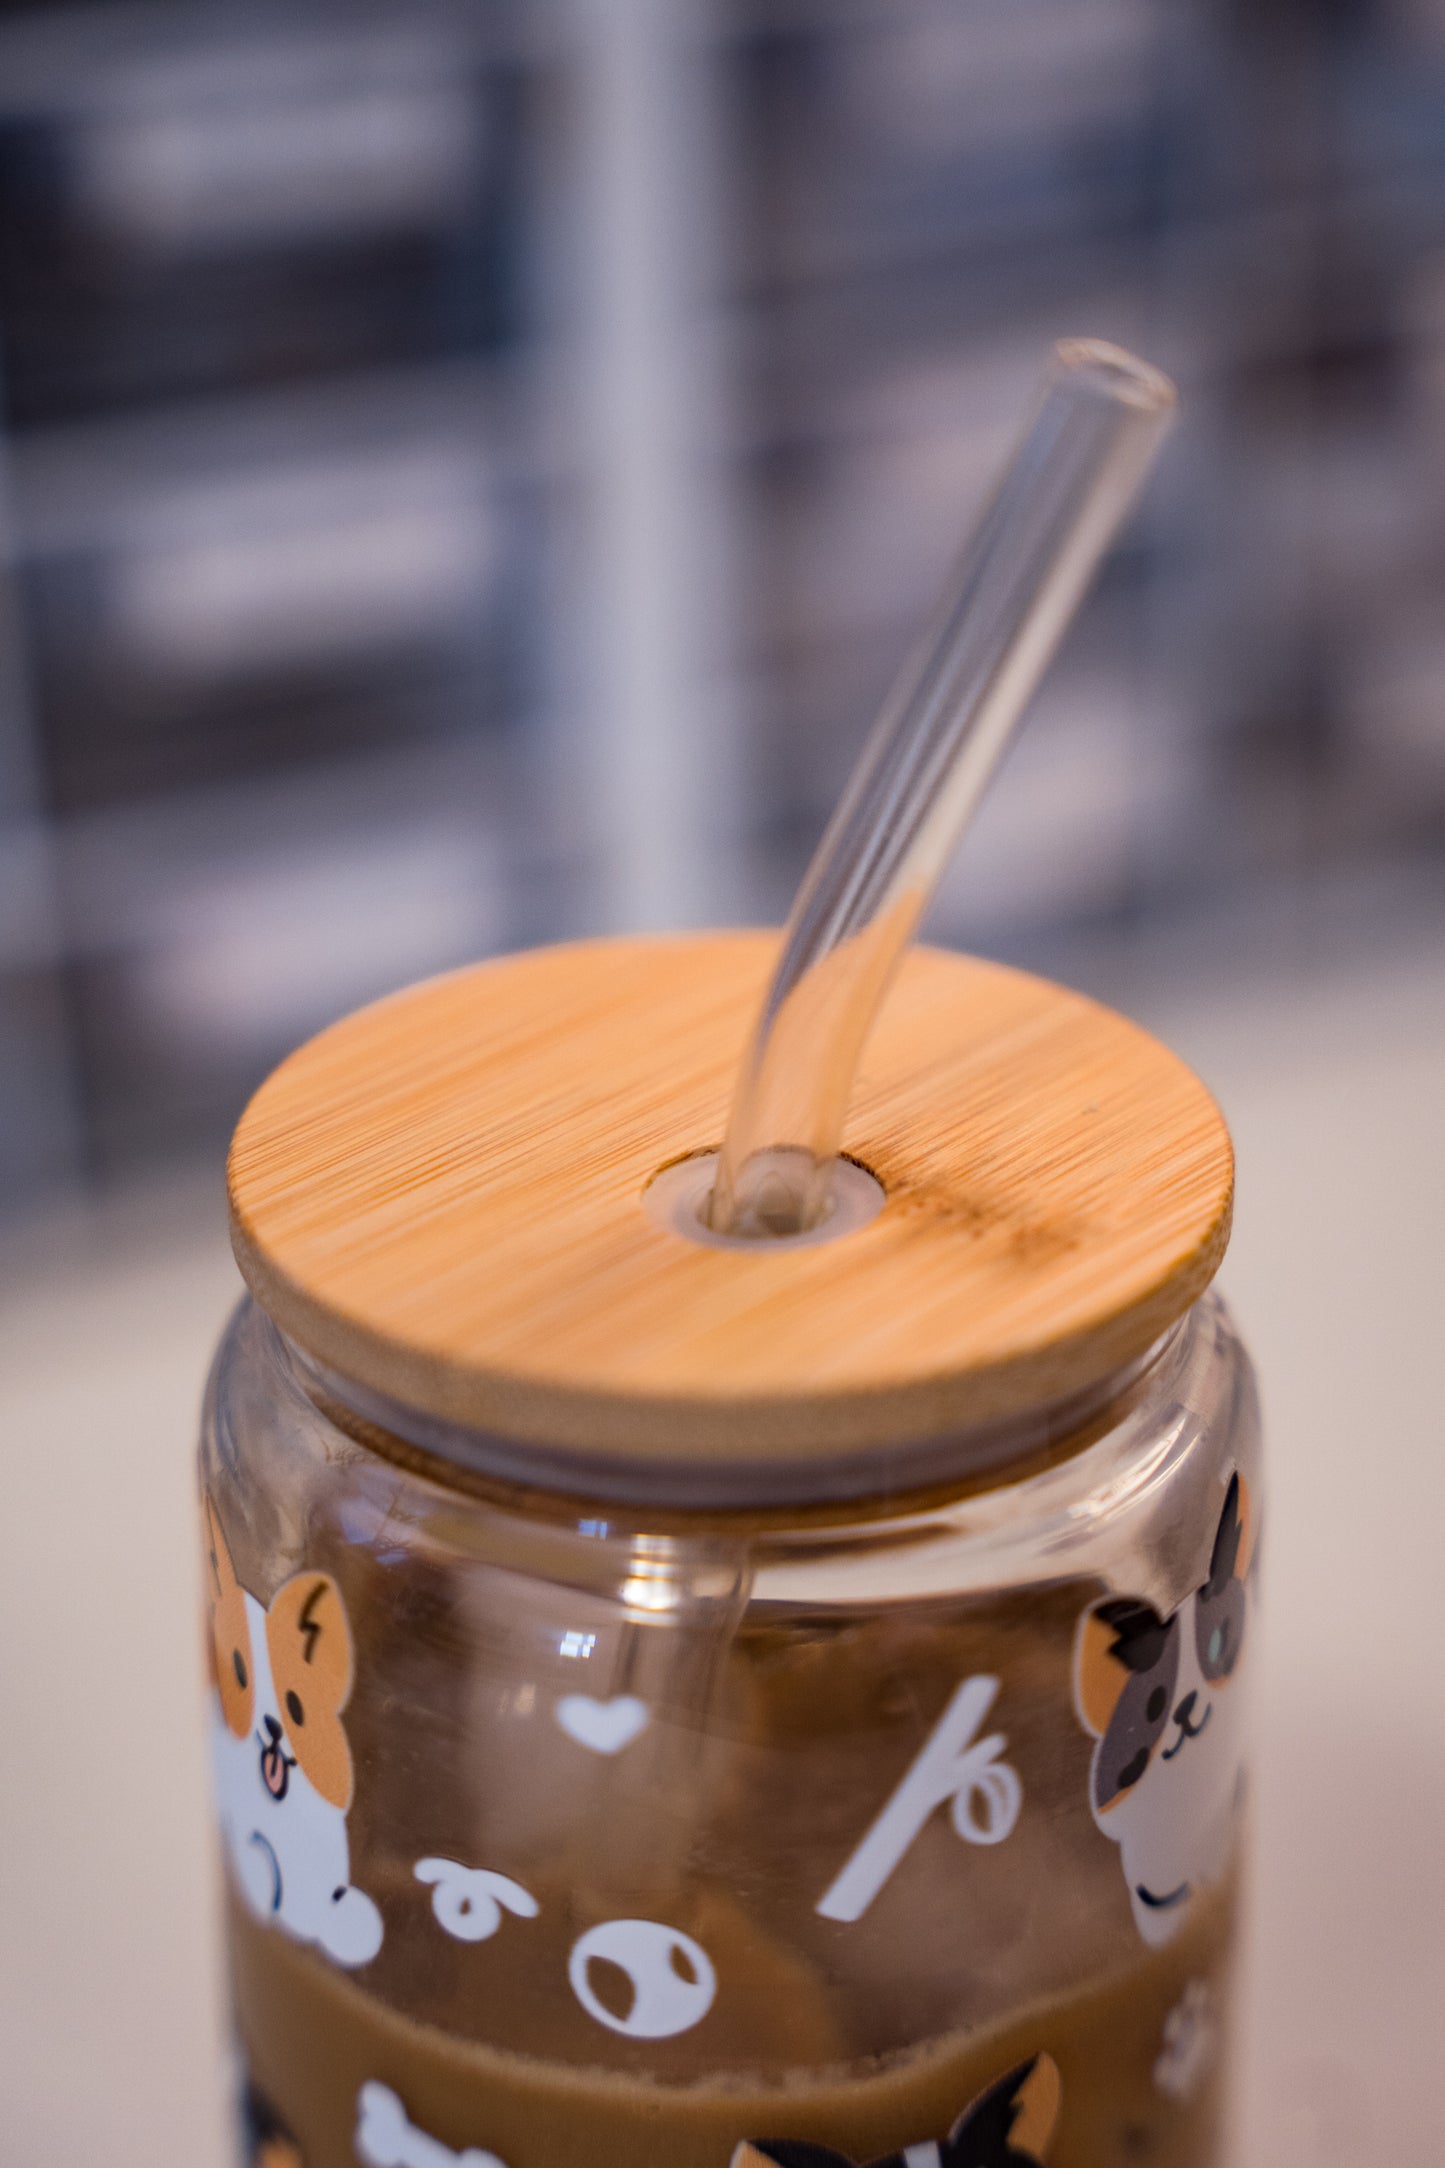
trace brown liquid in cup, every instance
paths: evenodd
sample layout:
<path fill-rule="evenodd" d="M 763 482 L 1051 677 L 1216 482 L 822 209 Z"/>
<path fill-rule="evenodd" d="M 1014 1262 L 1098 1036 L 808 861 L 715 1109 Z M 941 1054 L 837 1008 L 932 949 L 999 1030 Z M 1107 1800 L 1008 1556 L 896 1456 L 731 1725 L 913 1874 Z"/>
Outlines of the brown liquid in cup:
<path fill-rule="evenodd" d="M 1200 1903 L 1174 1943 L 1003 2022 L 935 2039 L 887 2058 L 841 2065 L 804 2061 L 767 2083 L 737 2073 L 678 2085 L 547 2058 L 545 2041 L 529 2056 L 496 2050 L 405 2018 L 314 1954 L 230 1907 L 236 2017 L 252 2077 L 292 2131 L 306 2168 L 355 2168 L 354 2134 L 362 2085 L 379 2081 L 399 2095 L 414 2123 L 459 2152 L 470 2145 L 496 2153 L 511 2168 L 726 2168 L 742 2139 L 807 2138 L 861 2163 L 944 2134 L 971 2100 L 1010 2068 L 1046 2050 L 1061 2072 L 1062 2109 L 1047 2168 L 1205 2168 L 1217 2158 L 1223 2116 L 1216 2057 L 1184 2100 L 1162 2089 L 1156 2074 L 1172 2015 L 1204 1986 L 1216 2017 L 1227 2006 L 1235 1894 L 1233 1880 Z M 798 1977 L 784 1965 L 771 1989 L 760 1977 L 756 1991 L 778 2024 L 826 2052 L 828 2027 L 817 1982 L 800 2013 Z M 729 1949 L 714 1924 L 712 1947 L 721 1966 L 755 1961 L 756 1949 Z"/>
<path fill-rule="evenodd" d="M 434 1587 L 428 1605 L 433 1633 L 466 1613 L 471 1645 L 492 1655 L 442 1733 L 418 1732 L 411 1672 L 419 1646 L 388 1629 L 395 1610 L 375 1581 L 352 1595 L 360 1664 L 347 1724 L 358 1753 L 358 1793 L 350 1818 L 354 1880 L 382 1906 L 387 1938 L 371 1965 L 351 1975 L 231 1902 L 232 1965 L 237 2021 L 250 2076 L 308 2168 L 354 2168 L 361 2088 L 387 2086 L 418 2130 L 459 2153 L 472 2146 L 515 2168 L 728 2168 L 742 2141 L 806 2139 L 862 2164 L 944 2137 L 976 2096 L 1029 2057 L 1052 2056 L 1063 2090 L 1045 2168 L 1209 2168 L 1221 2143 L 1220 2037 L 1228 2007 L 1237 1871 L 1196 1895 L 1174 1939 L 1149 1951 L 1134 1928 L 1117 1847 L 1096 1827 L 1088 1804 L 1092 1744 L 1070 1702 L 1071 1651 L 1089 1583 L 949 1604 L 930 1618 L 743 1625 L 719 1656 L 706 1698 L 691 1706 L 692 1669 L 671 1650 L 668 1673 L 635 1677 L 657 1712 L 647 1735 L 620 1760 L 577 1755 L 547 1713 L 561 1680 L 542 1675 L 520 1723 L 505 1682 L 536 1670 L 518 1660 L 526 1610 Z M 847 1926 L 818 1917 L 816 1903 L 962 1676 L 998 1673 L 997 1715 L 1028 1800 L 1015 1832 L 998 1847 L 965 1846 L 940 1810 L 925 1823 L 863 1917 Z M 718 1990 L 705 2022 L 668 2040 L 621 2039 L 585 2013 L 568 1983 L 568 1951 L 598 1920 L 665 1920 L 697 1939 L 715 1966 Z M 518 1878 L 538 1909 L 472 1945 L 438 1928 L 413 1863 L 427 1852 L 474 1860 Z"/>

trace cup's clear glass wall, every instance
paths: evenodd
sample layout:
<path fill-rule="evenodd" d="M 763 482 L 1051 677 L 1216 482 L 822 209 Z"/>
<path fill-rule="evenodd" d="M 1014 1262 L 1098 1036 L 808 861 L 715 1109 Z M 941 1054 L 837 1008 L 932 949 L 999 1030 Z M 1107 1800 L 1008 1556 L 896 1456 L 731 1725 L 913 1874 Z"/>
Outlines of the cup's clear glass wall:
<path fill-rule="evenodd" d="M 794 2149 L 745 2145 L 749 2130 L 818 2137 L 838 2160 L 942 2157 L 906 2132 L 951 2127 L 973 2095 L 1045 2062 L 1054 2077 L 1057 2168 L 1218 2168 L 1239 1865 L 1248 1830 L 1247 1723 L 1262 1479 L 1253 1373 L 1222 1305 L 1209 1295 L 1050 1457 L 907 1496 L 717 1512 L 477 1483 L 338 1406 L 249 1300 L 234 1315 L 213 1370 L 201 1445 L 214 1686 L 210 1726 L 227 1886 L 236 2046 L 255 2096 L 316 2168 L 341 2168 L 380 2070 L 436 2156 L 471 2131 L 518 2160 L 746 2168 Z M 342 1783 L 326 1758 L 329 1678 L 346 1678 Z M 327 1674 L 292 1648 L 307 1627 L 338 1651 Z"/>
<path fill-rule="evenodd" d="M 249 1088 L 288 1045 L 360 998 L 488 950 L 595 928 L 778 915 L 880 696 L 1025 408 L 1049 338 L 1076 331 L 1131 343 L 1179 378 L 1186 425 L 1059 665 L 939 905 L 937 931 L 1110 992 L 1176 938 L 1230 946 L 1238 925 L 1326 925 L 1340 893 L 1390 913 L 1439 885 L 1445 813 L 1438 584 L 1445 539 L 1431 485 L 1445 424 L 1445 17 L 1425 0 L 1231 10 L 1204 0 L 852 0 L 622 1 L 590 12 L 532 0 L 333 8 L 311 23 L 250 1 L 222 12 L 127 1 L 0 13 L 0 1210 L 219 1146 Z"/>

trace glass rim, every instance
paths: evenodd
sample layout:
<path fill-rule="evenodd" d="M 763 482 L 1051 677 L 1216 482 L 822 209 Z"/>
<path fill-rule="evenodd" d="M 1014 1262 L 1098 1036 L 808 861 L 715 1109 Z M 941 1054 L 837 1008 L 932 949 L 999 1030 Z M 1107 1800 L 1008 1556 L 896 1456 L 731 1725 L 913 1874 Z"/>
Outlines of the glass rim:
<path fill-rule="evenodd" d="M 738 1464 L 732 1460 L 599 1454 L 467 1426 L 433 1416 L 340 1374 L 292 1339 L 251 1295 L 274 1340 L 278 1357 L 308 1400 L 370 1450 L 463 1495 L 536 1500 L 539 1510 L 585 1512 L 589 1504 L 677 1519 L 683 1526 L 701 1519 L 791 1525 L 799 1520 L 872 1521 L 1016 1484 L 1076 1455 L 1125 1416 L 1214 1291 L 1208 1289 L 1143 1352 L 1084 1388 L 1011 1415 L 947 1433 L 907 1437 L 831 1455 Z"/>

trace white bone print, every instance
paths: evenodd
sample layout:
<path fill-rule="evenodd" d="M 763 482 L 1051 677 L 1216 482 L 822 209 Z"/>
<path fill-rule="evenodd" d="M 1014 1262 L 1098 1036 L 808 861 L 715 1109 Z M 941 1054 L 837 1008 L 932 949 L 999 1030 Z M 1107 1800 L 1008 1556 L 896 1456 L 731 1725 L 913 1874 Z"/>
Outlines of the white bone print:
<path fill-rule="evenodd" d="M 1022 1803 L 1022 1785 L 1014 1768 L 998 1759 L 1008 1742 L 1002 1733 L 974 1739 L 1000 1688 L 998 1679 L 979 1675 L 961 1683 L 920 1753 L 816 1908 L 820 1916 L 846 1922 L 857 1921 L 869 1907 L 937 1807 L 951 1800 L 951 1818 L 957 1834 L 972 1845 L 992 1845 L 1004 1841 L 1016 1826 Z"/>
<path fill-rule="evenodd" d="M 1153 2081 L 1160 2091 L 1177 2101 L 1187 2101 L 1195 2092 L 1215 2053 L 1218 2033 L 1209 1983 L 1197 1978 L 1188 1983 L 1181 1998 L 1166 2018 L 1161 2049 L 1153 2067 Z"/>
<path fill-rule="evenodd" d="M 473 2147 L 457 2152 L 412 2124 L 399 2097 L 389 2088 L 374 2080 L 363 2085 L 358 2096 L 358 2122 L 354 2137 L 354 2151 L 367 2168 L 506 2168 L 506 2164 L 494 2153 Z"/>

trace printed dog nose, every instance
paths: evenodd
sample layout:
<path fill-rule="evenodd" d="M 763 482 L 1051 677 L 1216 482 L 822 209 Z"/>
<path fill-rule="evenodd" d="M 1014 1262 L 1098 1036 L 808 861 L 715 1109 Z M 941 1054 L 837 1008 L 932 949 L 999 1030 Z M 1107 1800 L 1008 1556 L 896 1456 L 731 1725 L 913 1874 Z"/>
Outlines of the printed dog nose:
<path fill-rule="evenodd" d="M 1197 1691 L 1192 1689 L 1184 1695 L 1176 1706 L 1173 1713 L 1174 1721 L 1182 1727 L 1190 1728 L 1197 1697 Z"/>
<path fill-rule="evenodd" d="M 285 1752 L 282 1743 L 283 1735 L 280 1723 L 273 1715 L 265 1714 L 262 1720 L 265 1736 L 260 1755 L 260 1770 L 262 1781 L 273 1799 L 279 1802 L 286 1798 L 293 1761 Z"/>

